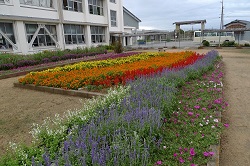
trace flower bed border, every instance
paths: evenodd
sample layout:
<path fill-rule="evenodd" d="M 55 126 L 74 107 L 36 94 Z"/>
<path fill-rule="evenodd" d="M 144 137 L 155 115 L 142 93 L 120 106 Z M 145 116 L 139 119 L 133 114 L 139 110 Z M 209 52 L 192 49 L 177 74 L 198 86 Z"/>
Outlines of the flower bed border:
<path fill-rule="evenodd" d="M 14 87 L 16 87 L 30 90 L 34 90 L 42 92 L 46 92 L 56 94 L 65 95 L 74 96 L 78 97 L 91 98 L 99 96 L 105 96 L 105 94 L 104 93 L 94 92 L 87 91 L 83 90 L 66 90 L 61 88 L 57 88 L 44 86 L 37 86 L 29 84 L 24 85 L 20 83 L 13 83 Z"/>

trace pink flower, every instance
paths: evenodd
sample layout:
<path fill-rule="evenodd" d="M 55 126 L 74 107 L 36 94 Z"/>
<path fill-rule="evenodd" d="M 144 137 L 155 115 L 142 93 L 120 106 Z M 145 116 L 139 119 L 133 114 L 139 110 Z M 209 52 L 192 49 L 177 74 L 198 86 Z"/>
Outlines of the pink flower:
<path fill-rule="evenodd" d="M 213 156 L 215 153 L 216 152 L 209 152 L 210 156 Z"/>
<path fill-rule="evenodd" d="M 194 106 L 195 109 L 200 109 L 200 106 L 196 105 L 198 106 Z"/>
<path fill-rule="evenodd" d="M 184 163 L 186 161 L 181 157 L 180 156 L 179 161 L 180 163 Z"/>
<path fill-rule="evenodd" d="M 206 111 L 206 108 L 202 108 L 203 111 Z"/>
<path fill-rule="evenodd" d="M 202 99 L 203 98 L 198 98 L 197 101 L 201 101 Z"/>
<path fill-rule="evenodd" d="M 160 160 L 155 163 L 158 165 L 162 165 L 162 161 Z"/>
<path fill-rule="evenodd" d="M 193 147 L 192 149 L 191 147 L 190 151 L 190 155 L 193 156 L 196 154 Z"/>
<path fill-rule="evenodd" d="M 177 157 L 177 153 L 174 153 L 174 157 Z"/>
<path fill-rule="evenodd" d="M 206 157 L 210 157 L 214 155 L 216 153 L 212 152 L 205 152 L 202 154 Z"/>
<path fill-rule="evenodd" d="M 195 164 L 191 164 L 190 166 L 197 166 Z"/>
<path fill-rule="evenodd" d="M 217 104 L 221 104 L 222 103 L 222 99 L 220 98 L 213 101 L 215 102 L 213 103 Z"/>
<path fill-rule="evenodd" d="M 187 160 L 192 161 L 192 157 L 191 156 L 187 158 L 189 159 Z"/>
<path fill-rule="evenodd" d="M 207 156 L 208 158 L 209 154 L 208 152 L 204 152 L 203 154 L 206 158 Z"/>
<path fill-rule="evenodd" d="M 229 124 L 224 124 L 224 125 L 227 129 L 229 126 Z"/>
<path fill-rule="evenodd" d="M 190 116 L 193 116 L 193 112 L 188 112 L 189 117 Z"/>
<path fill-rule="evenodd" d="M 188 150 L 188 148 L 184 148 L 184 151 L 187 152 Z"/>
<path fill-rule="evenodd" d="M 196 114 L 197 119 L 200 115 L 201 114 Z"/>

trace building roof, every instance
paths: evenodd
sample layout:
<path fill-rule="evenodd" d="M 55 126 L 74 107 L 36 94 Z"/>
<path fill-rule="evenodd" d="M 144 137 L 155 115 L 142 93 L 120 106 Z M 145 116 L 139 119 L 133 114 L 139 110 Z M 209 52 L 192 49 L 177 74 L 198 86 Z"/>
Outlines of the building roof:
<path fill-rule="evenodd" d="M 195 24 L 206 23 L 206 20 L 196 20 L 192 21 L 187 21 L 177 22 L 172 23 L 178 25 L 182 25 Z"/>
<path fill-rule="evenodd" d="M 224 25 L 225 27 L 230 25 L 231 24 L 239 23 L 245 25 L 249 25 L 250 23 L 249 21 L 243 20 L 237 20 L 237 19 L 229 23 Z"/>
<path fill-rule="evenodd" d="M 126 8 L 123 6 L 123 11 L 125 12 L 137 21 L 140 22 L 142 21 L 131 12 Z"/>

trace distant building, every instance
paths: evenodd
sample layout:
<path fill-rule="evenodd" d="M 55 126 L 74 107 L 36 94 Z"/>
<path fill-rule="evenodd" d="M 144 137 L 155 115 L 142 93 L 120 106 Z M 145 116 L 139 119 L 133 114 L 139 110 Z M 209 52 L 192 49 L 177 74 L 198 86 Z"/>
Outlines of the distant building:
<path fill-rule="evenodd" d="M 225 28 L 225 29 L 229 29 L 233 31 L 234 31 L 236 42 L 237 40 L 242 41 L 250 41 L 250 31 L 243 31 L 245 29 L 250 29 L 250 23 L 249 21 L 241 20 L 235 20 L 231 22 L 225 25 L 224 24 Z M 241 32 L 240 30 L 241 28 L 242 30 Z"/>
<path fill-rule="evenodd" d="M 139 29 L 139 23 L 142 21 L 131 12 L 127 9 L 128 8 L 123 7 L 124 26 L 124 32 L 126 32 L 122 35 L 126 35 L 131 34 L 131 30 L 132 28 L 132 33 L 133 33 Z M 135 42 L 135 38 L 126 36 L 126 37 L 122 38 L 124 39 L 123 44 L 124 42 L 124 46 L 133 45 Z"/>
<path fill-rule="evenodd" d="M 89 47 L 99 45 L 109 45 L 114 37 L 121 36 L 126 33 L 132 33 L 132 30 L 138 29 L 140 20 L 127 9 L 123 7 L 123 0 L 0 0 L 0 51 L 26 54 L 39 52 L 44 50 L 67 49 L 71 49 L 79 47 Z M 123 37 L 123 44 L 127 45 L 131 44 L 130 38 Z"/>

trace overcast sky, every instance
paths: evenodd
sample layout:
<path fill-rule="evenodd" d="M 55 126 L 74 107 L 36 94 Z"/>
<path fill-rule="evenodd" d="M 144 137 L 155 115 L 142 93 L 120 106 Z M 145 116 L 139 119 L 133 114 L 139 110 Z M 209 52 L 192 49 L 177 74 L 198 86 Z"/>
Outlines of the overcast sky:
<path fill-rule="evenodd" d="M 222 5 L 221 0 L 123 0 L 124 6 L 140 19 L 143 21 L 140 24 L 140 29 L 149 29 L 170 30 L 174 30 L 175 26 L 172 23 L 182 21 L 201 20 L 206 19 L 207 23 L 205 24 L 206 29 L 215 28 L 220 28 L 220 21 L 221 7 Z M 250 0 L 224 0 L 224 25 L 236 19 L 250 21 Z M 180 28 L 187 30 L 195 29 L 199 29 L 201 25 L 185 25 Z"/>

